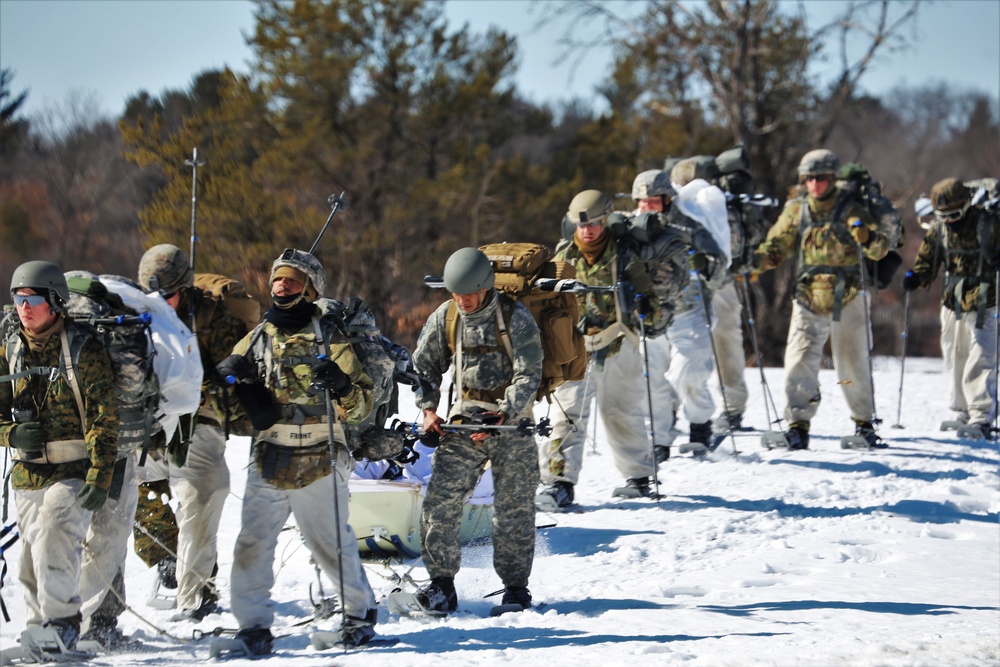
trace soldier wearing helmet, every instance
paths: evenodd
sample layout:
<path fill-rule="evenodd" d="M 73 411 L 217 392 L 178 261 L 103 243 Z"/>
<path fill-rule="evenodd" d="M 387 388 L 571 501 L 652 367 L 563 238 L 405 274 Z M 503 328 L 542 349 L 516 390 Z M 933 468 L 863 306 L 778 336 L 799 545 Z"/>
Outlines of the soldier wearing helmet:
<path fill-rule="evenodd" d="M 176 558 L 166 550 L 149 549 L 147 540 L 137 538 L 135 547 L 144 551 L 148 565 L 157 565 L 161 584 L 173 584 L 176 579 L 178 620 L 200 621 L 208 614 L 217 612 L 219 598 L 215 580 L 218 567 L 216 539 L 224 503 L 230 489 L 230 473 L 224 457 L 227 432 L 249 433 L 249 426 L 231 395 L 209 382 L 216 364 L 230 353 L 233 347 L 247 332 L 247 327 L 219 300 L 195 285 L 195 276 L 187 256 L 178 246 L 161 244 L 148 249 L 141 258 L 138 269 L 138 284 L 148 293 L 160 295 L 177 313 L 180 320 L 197 335 L 199 351 L 204 370 L 201 407 L 196 414 L 183 417 L 173 441 L 166 444 L 166 452 L 155 451 L 140 472 L 141 484 L 136 519 L 150 534 L 164 537 L 169 546 L 174 537 L 170 514 L 162 505 L 163 488 L 166 484 L 179 501 L 176 513 Z"/>
<path fill-rule="evenodd" d="M 376 602 L 356 549 L 357 537 L 347 521 L 348 479 L 354 466 L 343 423 L 358 424 L 368 417 L 374 405 L 374 384 L 330 310 L 330 300 L 322 299 L 326 286 L 326 272 L 310 252 L 289 248 L 273 262 L 270 275 L 272 305 L 263 315 L 263 322 L 236 344 L 231 355 L 218 364 L 214 377 L 237 380 L 233 389 L 254 425 L 252 459 L 243 496 L 242 525 L 235 547 L 231 583 L 231 607 L 240 627 L 238 635 L 253 655 L 269 654 L 273 648 L 274 605 L 269 599 L 274 581 L 274 557 L 279 534 L 291 513 L 315 562 L 334 585 L 346 617 L 340 629 L 344 645 L 352 647 L 367 643 L 375 634 Z"/>
<path fill-rule="evenodd" d="M 18 577 L 23 588 L 29 628 L 45 628 L 68 648 L 74 648 L 80 633 L 80 555 L 92 514 L 106 502 L 113 475 L 118 443 L 118 416 L 113 370 L 106 351 L 89 328 L 66 317 L 64 307 L 70 296 L 62 270 L 51 262 L 33 261 L 18 266 L 11 279 L 10 290 L 18 318 L 17 329 L 0 349 L 0 375 L 14 374 L 13 380 L 0 383 L 0 445 L 9 448 L 15 463 L 10 473 L 23 545 Z"/>
<path fill-rule="evenodd" d="M 657 490 L 650 485 L 654 463 L 644 421 L 635 407 L 645 402 L 645 387 L 637 379 L 642 377 L 642 363 L 639 352 L 639 309 L 648 334 L 665 329 L 665 314 L 658 305 L 653 282 L 642 260 L 627 240 L 614 235 L 609 227 L 609 218 L 621 217 L 619 213 L 612 214 L 612 200 L 598 190 L 584 190 L 571 199 L 566 218 L 575 227 L 572 237 L 561 241 L 556 249 L 555 259 L 567 262 L 575 268 L 577 280 L 595 287 L 620 287 L 610 292 L 587 292 L 578 294 L 582 317 L 580 326 L 593 359 L 589 377 L 579 382 L 567 382 L 555 390 L 555 402 L 562 407 L 556 411 L 550 440 L 540 444 L 541 479 L 543 487 L 536 499 L 536 507 L 547 511 L 564 509 L 574 501 L 574 489 L 582 469 L 585 432 L 570 420 L 570 415 L 584 425 L 588 421 L 591 401 L 596 395 L 600 414 L 607 428 L 617 470 L 627 481 L 621 492 L 635 497 L 654 497 Z M 661 175 L 646 171 L 632 193 L 640 196 L 638 200 L 668 197 L 671 191 Z"/>
<path fill-rule="evenodd" d="M 860 202 L 834 181 L 841 162 L 831 150 L 817 149 L 804 154 L 798 166 L 799 182 L 805 193 L 790 199 L 756 253 L 761 271 L 771 270 L 789 258 L 796 257 L 798 274 L 784 363 L 786 372 L 785 387 L 787 401 L 785 416 L 791 426 L 784 436 L 791 450 L 808 448 L 810 421 L 819 407 L 820 388 L 818 378 L 823 346 L 830 339 L 833 362 L 855 426 L 855 435 L 863 437 L 871 447 L 882 446 L 873 426 L 874 400 L 869 363 L 868 301 L 860 296 L 867 279 L 864 264 L 859 264 L 859 249 L 865 260 L 879 261 L 889 251 L 889 240 L 880 230 L 877 222 Z"/>
<path fill-rule="evenodd" d="M 950 408 L 955 411 L 965 437 L 988 438 L 992 435 L 990 424 L 994 418 L 996 383 L 996 316 L 997 298 L 995 280 L 1000 262 L 1000 228 L 996 214 L 972 205 L 972 194 L 969 187 L 957 178 L 946 178 L 935 184 L 930 197 L 935 217 L 918 251 L 913 269 L 901 281 L 906 291 L 930 286 L 943 270 L 940 341 L 950 388 Z"/>
<path fill-rule="evenodd" d="M 531 607 L 531 597 L 527 587 L 533 561 L 535 541 L 533 500 L 538 481 L 538 467 L 532 436 L 513 431 L 462 433 L 446 432 L 437 411 L 441 398 L 442 379 L 451 367 L 457 400 L 448 407 L 448 421 L 484 420 L 493 424 L 516 423 L 531 417 L 535 397 L 541 378 L 543 355 L 539 330 L 528 308 L 494 289 L 494 264 L 477 248 L 462 248 L 451 255 L 444 266 L 443 279 L 452 299 L 440 305 L 424 324 L 412 361 L 422 384 L 416 403 L 422 411 L 424 432 L 441 438 L 435 453 L 421 519 L 422 554 L 431 582 L 416 593 L 417 602 L 430 612 L 445 613 L 456 611 L 457 601 L 454 578 L 460 568 L 460 532 L 464 503 L 485 465 L 492 465 L 496 503 L 493 536 L 495 569 L 504 586 L 503 603 Z M 593 211 L 599 217 L 606 213 Z"/>

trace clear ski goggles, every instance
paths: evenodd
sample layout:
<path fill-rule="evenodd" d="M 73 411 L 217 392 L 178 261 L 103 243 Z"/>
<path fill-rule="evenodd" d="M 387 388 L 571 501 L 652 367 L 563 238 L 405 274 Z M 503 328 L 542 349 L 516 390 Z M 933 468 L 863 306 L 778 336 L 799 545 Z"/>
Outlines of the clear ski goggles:
<path fill-rule="evenodd" d="M 935 210 L 934 213 L 937 219 L 946 223 L 953 223 L 961 219 L 967 211 L 969 205 L 967 205 L 960 208 L 951 210 L 943 211 Z"/>

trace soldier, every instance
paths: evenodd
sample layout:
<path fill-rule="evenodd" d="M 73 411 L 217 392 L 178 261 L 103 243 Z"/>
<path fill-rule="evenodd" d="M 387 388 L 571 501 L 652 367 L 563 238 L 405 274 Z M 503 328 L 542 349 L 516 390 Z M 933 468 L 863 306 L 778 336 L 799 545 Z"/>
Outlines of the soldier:
<path fill-rule="evenodd" d="M 541 480 L 544 486 L 536 500 L 536 506 L 542 510 L 565 508 L 574 501 L 574 489 L 582 467 L 586 428 L 577 427 L 589 421 L 591 400 L 595 397 L 619 473 L 626 478 L 626 486 L 616 490 L 615 494 L 636 497 L 654 497 L 658 491 L 650 486 L 654 460 L 643 418 L 646 400 L 636 318 L 622 288 L 609 293 L 588 292 L 579 295 L 584 333 L 588 352 L 592 354 L 590 377 L 578 382 L 566 382 L 554 392 L 557 409 L 550 441 L 540 446 Z M 586 190 L 576 195 L 570 203 L 566 219 L 575 227 L 572 238 L 562 240 L 556 248 L 555 259 L 568 262 L 576 268 L 576 279 L 590 286 L 619 287 L 628 282 L 636 294 L 644 295 L 650 332 L 661 332 L 665 324 L 662 312 L 652 298 L 654 286 L 643 262 L 625 239 L 614 238 L 607 224 L 612 204 L 610 199 L 598 190 Z"/>
<path fill-rule="evenodd" d="M 930 286 L 943 267 L 945 274 L 940 315 L 941 329 L 941 346 L 951 390 L 951 407 L 968 426 L 962 429 L 967 436 L 981 439 L 990 436 L 989 424 L 994 418 L 996 387 L 996 294 L 995 283 L 1000 257 L 1000 230 L 996 215 L 971 205 L 970 189 L 956 178 L 947 178 L 936 183 L 930 195 L 936 218 L 919 248 L 913 271 L 904 276 L 902 283 L 905 291 Z"/>
<path fill-rule="evenodd" d="M 15 462 L 11 473 L 22 543 L 18 575 L 24 590 L 28 626 L 42 626 L 50 629 L 68 650 L 78 641 L 81 618 L 80 578 L 83 543 L 93 513 L 105 504 L 112 481 L 119 431 L 113 371 L 107 352 L 86 328 L 65 317 L 65 305 L 69 298 L 67 282 L 60 268 L 50 262 L 32 261 L 17 267 L 11 281 L 11 294 L 21 326 L 0 350 L 0 375 L 24 375 L 0 383 L 0 445 L 11 448 Z"/>
<path fill-rule="evenodd" d="M 859 246 L 865 258 L 877 261 L 887 254 L 889 241 L 868 211 L 852 196 L 838 188 L 834 180 L 839 168 L 839 159 L 831 150 L 817 149 L 805 154 L 798 165 L 799 183 L 805 187 L 805 195 L 791 198 L 756 253 L 761 271 L 773 269 L 789 257 L 797 257 L 798 274 L 784 362 L 786 399 L 785 417 L 791 425 L 784 435 L 790 449 L 808 449 L 810 421 L 817 411 L 821 398 L 818 378 L 823 347 L 830 338 L 833 362 L 855 425 L 855 435 L 862 437 L 873 447 L 882 444 L 871 421 L 874 413 L 872 382 L 868 363 L 869 347 L 867 304 L 861 295 L 863 272 L 858 255 Z"/>
<path fill-rule="evenodd" d="M 347 617 L 340 631 L 343 644 L 349 648 L 367 643 L 375 634 L 376 601 L 361 564 L 356 536 L 347 521 L 348 481 L 354 464 L 340 419 L 353 424 L 362 422 L 373 409 L 373 385 L 342 331 L 316 305 L 325 288 L 326 274 L 319 262 L 309 253 L 288 248 L 273 264 L 270 277 L 273 306 L 264 314 L 264 323 L 241 340 L 217 368 L 217 376 L 238 378 L 236 391 L 256 430 L 243 503 L 241 530 L 236 543 L 231 581 L 232 610 L 241 627 L 236 639 L 242 640 L 251 654 L 270 654 L 274 642 L 270 629 L 275 614 L 269 600 L 274 581 L 273 562 L 278 536 L 291 512 L 315 562 L 334 583 Z M 332 411 L 322 398 L 330 395 L 335 422 L 331 427 L 326 416 Z"/>
<path fill-rule="evenodd" d="M 173 619 L 198 621 L 218 610 L 218 594 L 215 583 L 217 569 L 217 535 L 225 500 L 229 493 L 230 475 L 225 459 L 227 416 L 232 417 L 236 411 L 223 389 L 207 383 L 215 365 L 229 354 L 234 346 L 247 332 L 246 325 L 232 314 L 220 303 L 207 307 L 213 299 L 194 285 L 194 275 L 186 255 L 177 246 L 162 244 L 149 249 L 139 263 L 138 282 L 147 292 L 159 292 L 176 311 L 180 320 L 196 334 L 206 380 L 203 386 L 202 406 L 196 414 L 182 420 L 177 441 L 168 444 L 170 459 L 168 465 L 170 485 L 178 500 L 177 521 L 177 607 L 182 611 Z M 150 499 L 148 489 L 140 493 L 138 519 L 157 513 L 161 496 Z"/>
<path fill-rule="evenodd" d="M 449 346 L 447 327 L 448 301 L 439 306 L 424 325 L 412 359 L 421 384 L 416 403 L 423 413 L 423 431 L 441 436 L 433 459 L 431 476 L 421 517 L 422 554 L 431 581 L 415 595 L 418 603 L 430 612 L 445 613 L 456 611 L 458 601 L 453 579 L 460 569 L 460 532 L 464 503 L 486 466 L 492 466 L 494 485 L 494 568 L 504 584 L 503 604 L 516 604 L 529 609 L 532 600 L 527 586 L 534 557 L 535 533 L 533 497 L 538 483 L 538 466 L 532 436 L 509 431 L 468 435 L 441 431 L 442 418 L 438 414 L 442 377 L 453 364 L 457 399 L 448 409 L 449 419 L 466 420 L 478 409 L 481 417 L 498 424 L 516 422 L 531 416 L 535 395 L 540 382 L 543 356 L 539 330 L 527 307 L 517 302 L 508 311 L 509 301 L 494 288 L 494 269 L 487 256 L 473 247 L 455 251 L 445 264 L 443 279 L 457 306 L 459 317 L 455 339 L 456 353 L 454 359 Z M 511 312 L 504 333 L 497 324 L 504 312 Z"/>

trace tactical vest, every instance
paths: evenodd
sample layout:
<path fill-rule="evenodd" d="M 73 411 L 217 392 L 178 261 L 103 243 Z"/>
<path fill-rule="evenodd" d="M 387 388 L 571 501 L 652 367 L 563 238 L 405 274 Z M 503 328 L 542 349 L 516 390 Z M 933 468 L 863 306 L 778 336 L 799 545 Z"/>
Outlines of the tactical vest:
<path fill-rule="evenodd" d="M 842 309 L 843 299 L 848 280 L 860 285 L 865 285 L 864 264 L 844 265 L 809 264 L 805 261 L 802 247 L 806 232 L 818 224 L 811 211 L 806 197 L 802 197 L 797 237 L 797 255 L 798 273 L 797 282 L 802 282 L 816 275 L 823 274 L 836 276 L 832 314 L 832 321 L 839 321 Z M 847 193 L 841 193 L 831 212 L 829 224 L 834 236 L 845 245 L 856 245 L 856 242 L 848 230 L 846 224 L 835 224 L 841 222 L 852 197 Z"/>

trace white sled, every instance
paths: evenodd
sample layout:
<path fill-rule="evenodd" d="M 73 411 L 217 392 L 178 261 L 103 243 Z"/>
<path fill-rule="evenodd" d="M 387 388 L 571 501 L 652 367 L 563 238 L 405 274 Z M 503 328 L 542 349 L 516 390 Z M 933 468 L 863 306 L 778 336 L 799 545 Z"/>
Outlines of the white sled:
<path fill-rule="evenodd" d="M 67 648 L 58 634 L 53 628 L 32 627 L 23 631 L 20 638 L 20 646 L 0 651 L 0 666 L 23 664 L 79 662 L 94 658 L 96 653 L 80 650 L 72 650 Z"/>
<path fill-rule="evenodd" d="M 392 556 L 415 558 L 420 555 L 420 520 L 423 498 L 423 485 L 413 482 L 357 479 L 350 479 L 349 522 L 358 538 L 358 548 L 362 555 L 377 558 Z M 460 539 L 463 543 L 492 533 L 493 508 L 492 504 L 485 505 L 465 503 Z"/>

